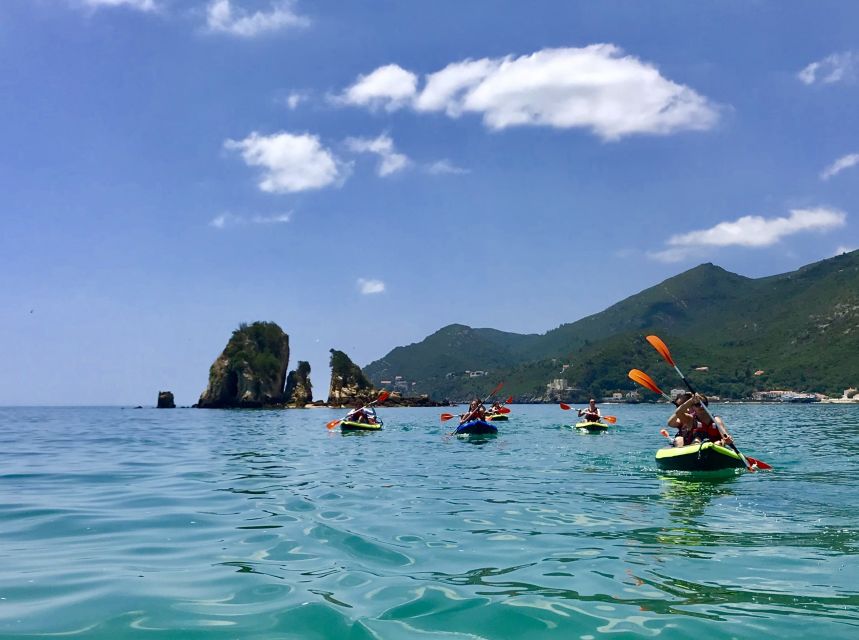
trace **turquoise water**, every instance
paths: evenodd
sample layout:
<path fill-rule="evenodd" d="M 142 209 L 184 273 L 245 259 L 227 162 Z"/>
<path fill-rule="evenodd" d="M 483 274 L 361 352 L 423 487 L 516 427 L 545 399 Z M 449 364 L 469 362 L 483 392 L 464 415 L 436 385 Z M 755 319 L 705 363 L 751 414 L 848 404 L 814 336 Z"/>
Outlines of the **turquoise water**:
<path fill-rule="evenodd" d="M 660 475 L 652 462 L 666 408 L 620 405 L 603 409 L 620 417 L 616 431 L 585 435 L 560 427 L 573 416 L 553 406 L 516 406 L 498 438 L 474 442 L 448 437 L 435 409 L 380 409 L 385 431 L 344 435 L 323 426 L 342 411 L 225 411 L 98 408 L 0 408 L 0 639 L 53 634 L 90 638 L 596 638 L 657 637 L 664 638 L 859 638 L 859 406 L 718 406 L 742 450 L 777 467 L 775 472 L 692 479 Z"/>

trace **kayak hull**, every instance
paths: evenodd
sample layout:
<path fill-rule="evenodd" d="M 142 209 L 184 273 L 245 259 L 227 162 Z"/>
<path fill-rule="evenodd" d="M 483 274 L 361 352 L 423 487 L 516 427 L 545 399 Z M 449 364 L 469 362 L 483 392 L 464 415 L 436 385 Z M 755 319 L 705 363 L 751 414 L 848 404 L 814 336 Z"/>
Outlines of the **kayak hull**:
<path fill-rule="evenodd" d="M 373 424 L 346 421 L 342 421 L 340 424 L 341 431 L 376 431 L 381 430 L 383 424 L 379 423 Z"/>
<path fill-rule="evenodd" d="M 740 457 L 732 450 L 710 442 L 706 442 L 702 444 L 694 444 L 681 447 L 670 447 L 659 449 L 656 453 L 656 462 L 658 467 L 663 470 L 696 472 L 709 471 L 719 471 L 745 467 Z"/>
<path fill-rule="evenodd" d="M 479 435 L 486 435 L 497 434 L 498 430 L 496 426 L 486 421 L 480 420 L 472 420 L 458 426 L 454 433 L 457 435 L 464 435 L 468 434 Z"/>
<path fill-rule="evenodd" d="M 591 433 L 598 433 L 606 431 L 608 429 L 608 425 L 606 423 L 596 422 L 579 422 L 581 423 L 576 423 L 575 427 L 576 429 L 585 430 Z"/>
<path fill-rule="evenodd" d="M 509 419 L 507 415 L 505 414 L 491 414 L 493 415 L 489 415 L 487 419 L 494 422 L 501 421 L 508 421 Z"/>

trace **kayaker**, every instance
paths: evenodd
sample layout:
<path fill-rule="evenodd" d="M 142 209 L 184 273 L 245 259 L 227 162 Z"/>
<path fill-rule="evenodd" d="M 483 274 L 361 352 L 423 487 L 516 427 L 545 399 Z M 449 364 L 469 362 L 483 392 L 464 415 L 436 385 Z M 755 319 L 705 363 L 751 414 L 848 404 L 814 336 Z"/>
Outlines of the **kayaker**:
<path fill-rule="evenodd" d="M 503 406 L 498 401 L 494 402 L 489 411 L 490 415 L 496 415 L 502 413 Z"/>
<path fill-rule="evenodd" d="M 578 416 L 580 417 L 584 416 L 587 422 L 601 422 L 601 415 L 599 410 L 596 405 L 595 399 L 591 398 L 587 409 L 578 409 Z"/>
<path fill-rule="evenodd" d="M 687 392 L 676 396 L 672 401 L 676 408 L 675 413 L 668 419 L 668 426 L 678 430 L 672 442 L 675 447 L 680 447 L 692 444 L 692 423 L 690 410 L 686 409 L 682 410 L 682 417 L 678 415 L 681 406 L 692 398 L 692 394 Z"/>
<path fill-rule="evenodd" d="M 348 413 L 344 419 L 346 421 L 367 424 L 377 424 L 377 418 L 374 409 L 361 405 L 359 405 Z"/>
<path fill-rule="evenodd" d="M 486 412 L 485 408 L 480 400 L 475 398 L 470 404 L 468 412 L 461 415 L 461 424 L 474 420 L 486 420 Z"/>
<path fill-rule="evenodd" d="M 721 445 L 729 445 L 733 443 L 733 439 L 728 432 L 721 417 L 715 416 L 711 417 L 707 409 L 708 399 L 703 394 L 691 394 L 680 404 L 669 422 L 669 426 L 679 426 L 680 432 L 675 440 L 675 446 L 680 446 L 708 441 Z M 678 445 L 677 441 L 682 433 L 683 444 Z"/>

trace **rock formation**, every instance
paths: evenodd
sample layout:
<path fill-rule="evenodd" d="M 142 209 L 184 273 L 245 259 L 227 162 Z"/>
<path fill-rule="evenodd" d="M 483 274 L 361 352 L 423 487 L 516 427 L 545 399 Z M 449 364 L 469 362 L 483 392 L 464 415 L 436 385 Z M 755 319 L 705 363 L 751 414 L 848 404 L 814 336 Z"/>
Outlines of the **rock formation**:
<path fill-rule="evenodd" d="M 169 391 L 159 391 L 158 393 L 157 408 L 174 408 L 176 407 L 173 394 Z"/>
<path fill-rule="evenodd" d="M 255 322 L 250 325 L 242 324 L 233 333 L 226 347 L 210 368 L 208 387 L 201 396 L 197 406 L 201 408 L 228 408 L 232 407 L 253 408 L 281 404 L 284 400 L 284 388 L 289 356 L 289 338 L 278 325 L 272 322 Z"/>
<path fill-rule="evenodd" d="M 296 370 L 292 371 L 288 374 L 284 395 L 284 399 L 287 405 L 302 408 L 313 402 L 312 387 L 309 377 L 310 371 L 310 364 L 306 361 L 299 361 Z"/>
<path fill-rule="evenodd" d="M 357 400 L 368 402 L 376 398 L 377 392 L 360 368 L 352 362 L 348 356 L 342 351 L 330 349 L 331 380 L 329 390 L 328 402 L 329 406 L 350 406 Z"/>

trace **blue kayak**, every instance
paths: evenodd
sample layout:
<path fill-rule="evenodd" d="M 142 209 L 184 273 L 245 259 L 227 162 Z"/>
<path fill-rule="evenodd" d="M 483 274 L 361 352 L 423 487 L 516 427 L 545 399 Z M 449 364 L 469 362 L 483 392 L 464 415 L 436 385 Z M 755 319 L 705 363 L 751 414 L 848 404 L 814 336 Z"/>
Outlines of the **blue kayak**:
<path fill-rule="evenodd" d="M 461 434 L 497 434 L 498 430 L 497 427 L 489 422 L 481 420 L 471 420 L 458 426 L 454 433 L 458 435 Z"/>

